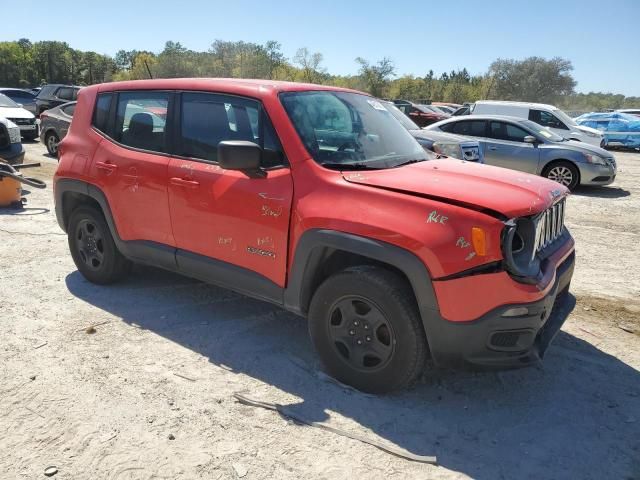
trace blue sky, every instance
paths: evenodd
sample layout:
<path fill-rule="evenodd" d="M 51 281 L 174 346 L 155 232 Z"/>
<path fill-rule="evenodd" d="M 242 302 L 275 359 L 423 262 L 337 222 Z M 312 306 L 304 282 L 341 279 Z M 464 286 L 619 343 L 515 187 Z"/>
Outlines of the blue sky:
<path fill-rule="evenodd" d="M 166 40 L 178 41 L 191 50 L 206 50 L 214 39 L 251 41 L 261 43 L 272 39 L 281 42 L 286 57 L 291 58 L 299 46 L 323 53 L 325 67 L 332 73 L 347 74 L 356 72 L 355 57 L 360 56 L 373 62 L 387 55 L 395 62 L 398 74 L 424 75 L 430 68 L 439 73 L 465 67 L 472 73 L 484 73 L 495 58 L 522 58 L 533 55 L 546 57 L 561 56 L 573 62 L 578 92 L 601 91 L 640 96 L 640 0 L 554 0 L 525 1 L 520 0 L 360 1 L 322 1 L 206 0 L 102 1 L 88 7 L 90 2 L 70 0 L 47 9 L 41 1 L 24 0 L 8 3 L 3 0 L 0 40 L 16 40 L 23 37 L 33 40 L 59 40 L 67 42 L 74 48 L 112 54 L 120 49 L 161 51 Z M 60 14 L 60 10 L 74 13 Z"/>

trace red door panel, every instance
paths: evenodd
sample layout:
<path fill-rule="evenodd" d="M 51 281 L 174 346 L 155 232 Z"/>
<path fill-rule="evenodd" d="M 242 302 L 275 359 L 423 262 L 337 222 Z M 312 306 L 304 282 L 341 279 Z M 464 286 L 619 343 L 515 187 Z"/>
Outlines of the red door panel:
<path fill-rule="evenodd" d="M 119 235 L 124 240 L 145 240 L 176 246 L 173 238 L 168 205 L 167 182 L 167 170 L 170 157 L 132 150 L 120 146 L 107 139 L 103 139 L 94 156 L 90 174 L 107 197 Z"/>
<path fill-rule="evenodd" d="M 261 274 L 280 286 L 285 286 L 289 219 L 292 200 L 293 186 L 289 168 L 284 168 L 268 171 L 265 178 L 251 178 L 241 172 L 222 169 L 215 164 L 177 159 L 171 159 L 169 166 L 169 202 L 174 236 L 178 248 L 243 267 Z"/>

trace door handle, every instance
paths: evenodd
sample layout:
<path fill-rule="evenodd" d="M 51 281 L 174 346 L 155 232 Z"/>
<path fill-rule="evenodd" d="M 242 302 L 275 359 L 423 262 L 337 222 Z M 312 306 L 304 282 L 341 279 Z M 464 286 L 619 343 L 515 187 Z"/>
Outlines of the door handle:
<path fill-rule="evenodd" d="M 494 151 L 498 150 L 498 147 L 493 146 L 489 146 L 488 149 L 492 151 Z"/>
<path fill-rule="evenodd" d="M 169 180 L 172 185 L 189 188 L 196 188 L 200 185 L 199 182 L 191 180 L 187 180 L 182 178 L 177 177 L 173 177 Z"/>
<path fill-rule="evenodd" d="M 96 162 L 96 165 L 95 163 L 97 169 L 100 170 L 107 172 L 107 174 L 109 174 L 113 172 L 117 169 L 117 165 L 112 163 L 102 162 Z"/>

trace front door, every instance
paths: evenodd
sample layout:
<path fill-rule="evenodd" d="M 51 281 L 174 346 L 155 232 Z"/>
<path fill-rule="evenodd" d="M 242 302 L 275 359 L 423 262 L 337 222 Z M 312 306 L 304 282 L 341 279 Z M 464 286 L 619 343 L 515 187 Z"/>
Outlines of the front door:
<path fill-rule="evenodd" d="M 524 138 L 532 134 L 513 124 L 500 121 L 490 121 L 487 136 L 483 141 L 485 145 L 484 152 L 484 159 L 486 164 L 522 171 L 529 173 L 536 174 L 538 170 L 539 156 L 539 149 L 535 145 L 524 142 Z"/>
<path fill-rule="evenodd" d="M 178 249 L 178 265 L 184 257 L 193 263 L 199 261 L 204 265 L 209 261 L 220 262 L 258 274 L 281 287 L 285 286 L 289 222 L 293 191 L 292 179 L 279 141 L 259 102 L 252 99 L 218 94 L 185 92 L 180 95 L 180 124 L 176 150 L 177 156 L 171 159 L 169 166 L 169 203 L 174 235 Z M 225 140 L 244 140 L 254 142 L 263 147 L 264 176 L 252 175 L 240 171 L 222 170 L 217 164 L 217 144 Z"/>

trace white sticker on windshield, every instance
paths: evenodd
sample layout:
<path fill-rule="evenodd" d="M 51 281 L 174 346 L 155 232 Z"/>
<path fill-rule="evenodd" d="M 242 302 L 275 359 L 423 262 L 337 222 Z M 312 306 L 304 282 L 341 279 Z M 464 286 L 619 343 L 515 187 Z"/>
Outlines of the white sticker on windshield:
<path fill-rule="evenodd" d="M 367 101 L 374 109 L 379 110 L 386 111 L 385 107 L 378 101 L 376 100 L 367 100 Z"/>

